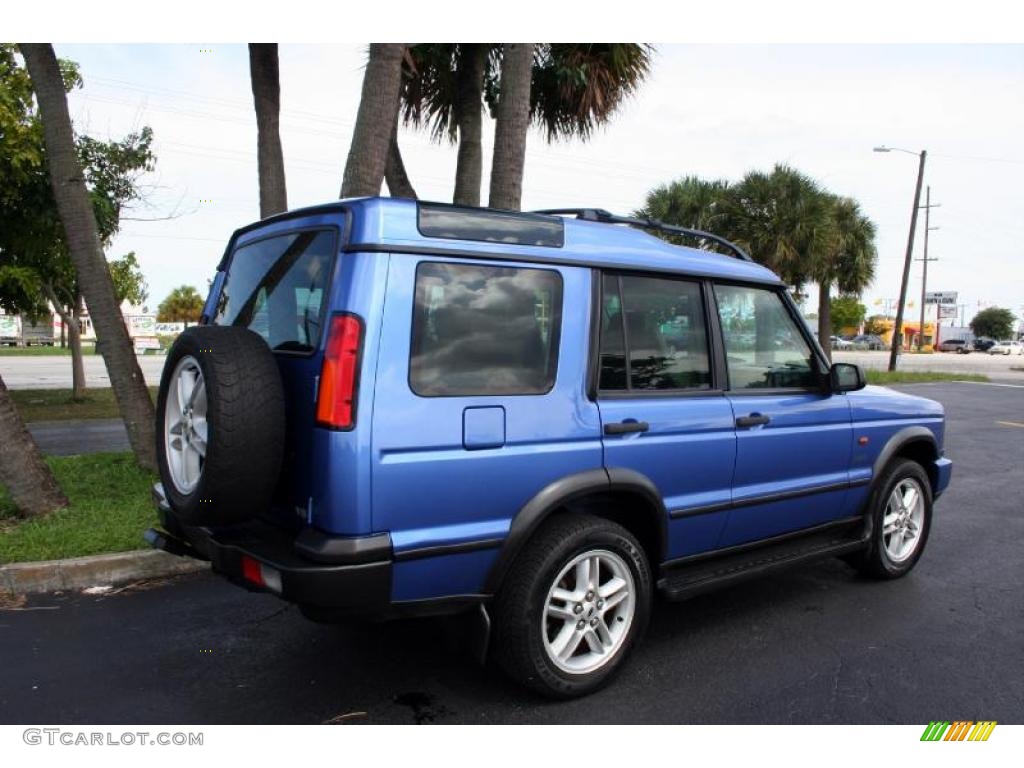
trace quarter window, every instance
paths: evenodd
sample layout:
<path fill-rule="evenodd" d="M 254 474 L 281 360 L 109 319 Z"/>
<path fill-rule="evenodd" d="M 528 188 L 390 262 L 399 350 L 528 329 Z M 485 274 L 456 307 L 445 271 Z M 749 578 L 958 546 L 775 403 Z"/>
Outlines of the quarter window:
<path fill-rule="evenodd" d="M 606 274 L 603 279 L 599 389 L 605 390 L 672 390 L 709 389 L 711 385 L 708 343 L 700 284 L 689 281 L 637 276 L 615 276 Z"/>
<path fill-rule="evenodd" d="M 409 386 L 420 396 L 511 395 L 543 394 L 553 387 L 556 374 L 562 303 L 562 280 L 558 272 L 539 269 L 497 267 L 442 263 L 421 263 L 417 269 Z"/>
<path fill-rule="evenodd" d="M 816 388 L 820 386 L 820 372 L 816 357 L 785 306 L 779 292 L 751 287 L 718 285 L 715 289 L 727 360 L 730 386 L 732 390 L 770 388 Z"/>

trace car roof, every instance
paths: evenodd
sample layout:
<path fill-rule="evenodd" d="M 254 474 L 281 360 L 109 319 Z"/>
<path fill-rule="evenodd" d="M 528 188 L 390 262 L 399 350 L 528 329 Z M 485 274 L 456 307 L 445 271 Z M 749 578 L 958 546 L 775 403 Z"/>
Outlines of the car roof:
<path fill-rule="evenodd" d="M 224 267 L 229 252 L 237 245 L 300 226 L 319 226 L 329 223 L 342 224 L 346 235 L 343 247 L 346 251 L 381 251 L 429 253 L 480 258 L 666 272 L 774 285 L 784 285 L 771 270 L 754 262 L 702 249 L 672 244 L 632 226 L 574 219 L 554 215 L 522 214 L 522 220 L 562 226 L 563 236 L 561 246 L 523 244 L 428 236 L 420 232 L 420 209 L 443 205 L 396 198 L 372 197 L 343 200 L 294 210 L 268 218 L 237 230 L 232 237 L 220 268 Z M 457 214 L 462 211 L 469 215 L 489 209 L 463 209 L 445 206 Z M 495 212 L 503 216 L 517 217 L 509 212 Z"/>

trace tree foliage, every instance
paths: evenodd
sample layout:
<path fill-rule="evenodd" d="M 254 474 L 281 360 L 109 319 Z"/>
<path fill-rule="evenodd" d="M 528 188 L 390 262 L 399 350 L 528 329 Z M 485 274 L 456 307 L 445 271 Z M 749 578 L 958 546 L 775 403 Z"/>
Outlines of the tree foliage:
<path fill-rule="evenodd" d="M 859 327 L 866 315 L 867 307 L 859 301 L 859 296 L 851 295 L 845 295 L 831 299 L 831 317 L 835 328 Z"/>
<path fill-rule="evenodd" d="M 49 179 L 41 120 L 33 102 L 31 81 L 25 68 L 19 66 L 14 46 L 3 43 L 0 47 L 0 305 L 9 311 L 34 315 L 45 311 L 46 302 L 56 296 L 58 312 L 76 305 L 80 292 Z M 76 135 L 76 148 L 103 246 L 107 246 L 119 230 L 123 212 L 142 197 L 140 178 L 154 168 L 151 128 L 145 127 L 118 140 L 104 141 L 84 135 Z M 145 283 L 134 254 L 109 264 L 119 299 L 145 300 Z M 81 86 L 82 81 L 74 62 L 60 61 L 66 91 Z"/>
<path fill-rule="evenodd" d="M 970 322 L 970 327 L 975 336 L 992 338 L 998 340 L 1011 338 L 1015 319 L 1011 310 L 999 307 L 989 307 L 978 312 Z"/>
<path fill-rule="evenodd" d="M 192 285 L 183 285 L 173 289 L 159 305 L 157 311 L 157 322 L 174 322 L 195 323 L 199 321 L 204 304 L 204 300 Z"/>

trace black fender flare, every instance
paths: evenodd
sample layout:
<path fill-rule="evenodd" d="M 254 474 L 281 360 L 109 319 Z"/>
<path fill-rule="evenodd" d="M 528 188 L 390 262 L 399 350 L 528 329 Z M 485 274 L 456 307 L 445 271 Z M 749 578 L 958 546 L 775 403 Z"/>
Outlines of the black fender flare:
<path fill-rule="evenodd" d="M 873 463 L 869 493 L 864 503 L 863 512 L 865 519 L 864 537 L 871 538 L 874 523 L 871 510 L 874 499 L 879 491 L 879 479 L 886 466 L 899 451 L 909 445 L 916 443 L 926 443 L 937 458 L 939 454 L 937 442 L 933 433 L 925 427 L 920 425 L 913 425 L 899 430 L 893 435 L 888 440 Z M 931 472 L 925 467 L 926 474 L 931 478 Z"/>
<path fill-rule="evenodd" d="M 872 469 L 872 487 L 876 484 L 877 479 L 890 460 L 903 448 L 910 444 L 921 442 L 928 444 L 937 459 L 939 454 L 936 438 L 933 432 L 920 424 L 903 428 L 890 437 L 874 461 Z"/>
<path fill-rule="evenodd" d="M 620 468 L 600 468 L 568 475 L 550 483 L 533 496 L 513 517 L 508 533 L 485 580 L 483 592 L 491 596 L 497 592 L 508 570 L 523 547 L 543 521 L 564 504 L 593 493 L 610 492 L 629 492 L 637 494 L 647 500 L 658 519 L 655 525 L 659 535 L 659 557 L 663 560 L 667 537 L 667 515 L 661 497 L 652 481 L 642 474 L 632 470 Z M 651 563 L 653 568 L 659 563 Z"/>

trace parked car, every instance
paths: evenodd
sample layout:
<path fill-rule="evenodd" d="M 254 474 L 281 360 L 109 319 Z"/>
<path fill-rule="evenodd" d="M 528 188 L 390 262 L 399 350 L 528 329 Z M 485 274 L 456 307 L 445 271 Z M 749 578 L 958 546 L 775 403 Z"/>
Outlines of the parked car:
<path fill-rule="evenodd" d="M 886 344 L 879 336 L 872 334 L 862 334 L 854 337 L 851 341 L 851 346 L 855 349 L 878 350 L 882 350 L 886 349 Z"/>
<path fill-rule="evenodd" d="M 1018 355 L 1024 355 L 1024 345 L 1021 341 L 1005 340 L 997 342 L 987 350 L 990 355 L 998 354 L 1007 355 L 1015 354 Z"/>
<path fill-rule="evenodd" d="M 249 589 L 275 593 L 318 622 L 468 612 L 477 649 L 491 654 L 515 680 L 552 697 L 571 697 L 595 691 L 618 672 L 648 625 L 655 593 L 678 600 L 819 558 L 841 556 L 862 572 L 883 580 L 905 576 L 923 555 L 935 502 L 949 484 L 952 464 L 943 454 L 944 412 L 937 402 L 866 384 L 859 366 L 828 362 L 802 320 L 783 280 L 722 239 L 735 257 L 674 245 L 638 230 L 665 226 L 589 210 L 523 214 L 392 199 L 345 200 L 274 216 L 235 231 L 216 274 L 199 325 L 182 332 L 167 355 L 157 406 L 160 483 L 154 489 L 162 527 L 146 532 L 150 543 L 172 553 L 211 560 L 214 571 Z"/>
<path fill-rule="evenodd" d="M 947 339 L 940 341 L 936 351 L 941 352 L 954 352 L 964 354 L 971 352 L 971 348 L 967 340 L 960 338 L 954 339 Z"/>
<path fill-rule="evenodd" d="M 833 349 L 844 350 L 848 350 L 853 348 L 853 344 L 844 338 L 833 334 L 830 338 L 831 344 Z"/>
<path fill-rule="evenodd" d="M 996 340 L 982 337 L 975 340 L 970 344 L 972 351 L 979 352 L 987 352 L 998 343 Z"/>

